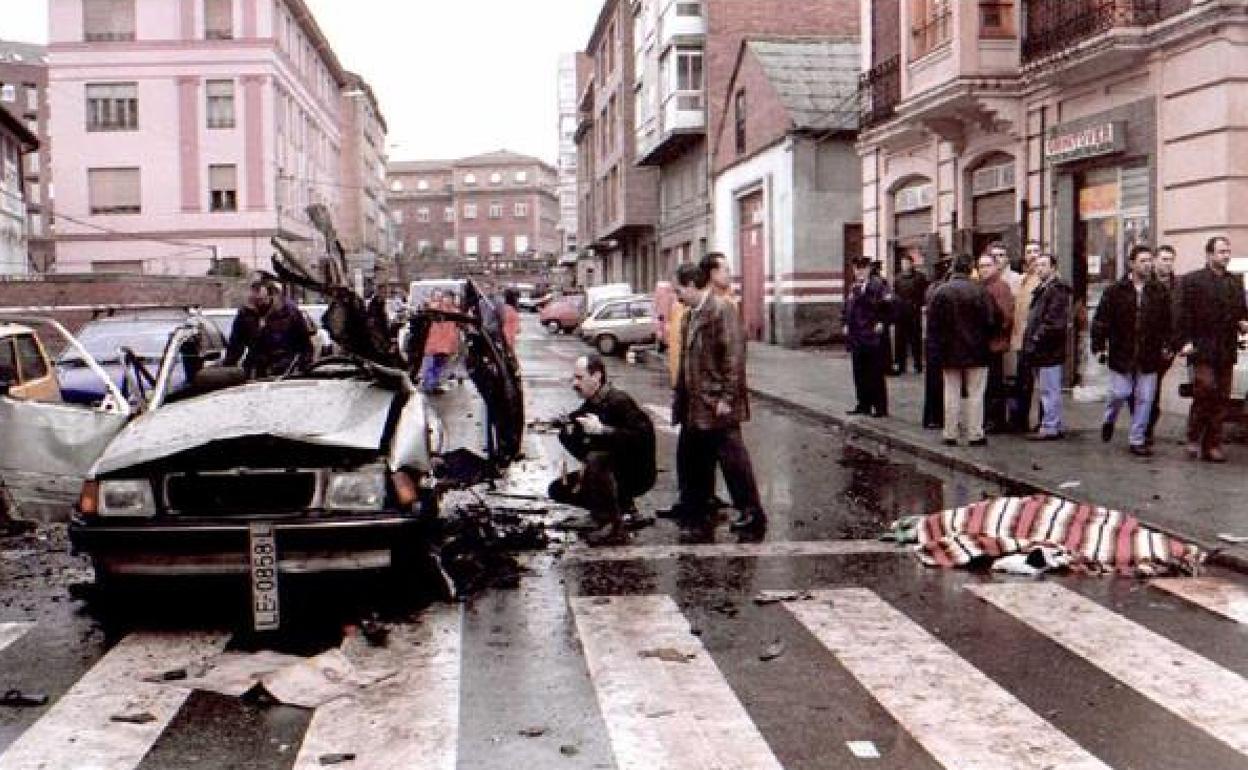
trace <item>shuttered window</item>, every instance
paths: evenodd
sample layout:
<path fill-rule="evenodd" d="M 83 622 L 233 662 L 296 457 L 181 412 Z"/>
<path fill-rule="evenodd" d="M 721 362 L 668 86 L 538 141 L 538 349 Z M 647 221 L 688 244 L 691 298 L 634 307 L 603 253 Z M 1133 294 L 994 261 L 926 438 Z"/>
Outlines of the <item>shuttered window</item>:
<path fill-rule="evenodd" d="M 235 128 L 234 92 L 234 84 L 232 80 L 207 80 L 206 85 L 207 103 L 206 107 L 207 127 L 211 129 Z"/>
<path fill-rule="evenodd" d="M 86 131 L 132 131 L 138 129 L 138 106 L 137 83 L 108 83 L 104 84 L 87 84 L 85 88 L 86 108 Z"/>
<path fill-rule="evenodd" d="M 135 0 L 83 0 L 83 19 L 84 41 L 119 41 L 135 39 Z"/>
<path fill-rule="evenodd" d="M 135 168 L 88 169 L 89 205 L 91 215 L 124 214 L 141 214 L 141 199 L 140 170 Z"/>
<path fill-rule="evenodd" d="M 233 0 L 204 0 L 204 17 L 205 39 L 211 39 L 227 40 L 233 38 Z"/>
<path fill-rule="evenodd" d="M 215 212 L 224 211 L 237 211 L 237 192 L 236 165 L 210 165 L 209 170 L 210 198 L 210 210 Z"/>

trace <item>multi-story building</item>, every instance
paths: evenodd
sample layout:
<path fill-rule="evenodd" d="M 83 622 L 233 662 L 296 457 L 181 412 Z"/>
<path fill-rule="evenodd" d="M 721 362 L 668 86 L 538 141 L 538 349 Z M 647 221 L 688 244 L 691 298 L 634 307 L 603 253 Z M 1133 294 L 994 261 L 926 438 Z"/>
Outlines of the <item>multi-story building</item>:
<path fill-rule="evenodd" d="M 47 271 L 54 261 L 54 249 L 51 237 L 52 217 L 52 186 L 49 161 L 51 144 L 48 137 L 47 78 L 47 55 L 44 46 L 0 40 L 0 106 L 22 121 L 28 130 L 38 138 L 39 150 L 26 155 L 21 171 L 26 192 L 27 216 L 27 246 L 29 253 L 29 267 L 40 272 Z"/>
<path fill-rule="evenodd" d="M 575 254 L 578 246 L 577 237 L 578 222 L 577 217 L 577 150 L 575 137 L 577 124 L 577 106 L 576 53 L 568 53 L 560 56 L 558 67 L 558 156 L 556 165 L 558 176 L 557 192 L 560 213 L 559 230 L 561 241 L 561 254 Z"/>
<path fill-rule="evenodd" d="M 1216 234 L 1228 234 L 1234 244 L 1248 235 L 1248 177 L 1238 171 L 1248 154 L 1248 113 L 1241 109 L 1239 74 L 1248 64 L 1248 2 L 1209 0 L 999 0 L 980 2 L 861 0 L 863 59 L 861 148 L 864 192 L 864 251 L 893 265 L 900 254 L 910 250 L 929 259 L 942 251 L 971 251 L 1001 237 L 1017 256 L 1022 241 L 1035 238 L 1056 255 L 1061 273 L 1073 284 L 1077 302 L 1091 315 L 1104 288 L 1124 274 L 1126 254 L 1135 243 L 1175 245 L 1180 273 L 1203 264 L 1204 239 Z M 1079 326 L 1068 371 L 1086 386 L 1099 376 L 1087 348 L 1087 329 Z"/>
<path fill-rule="evenodd" d="M 502 150 L 452 161 L 391 162 L 388 169 L 389 201 L 400 233 L 402 273 L 406 276 L 481 273 L 520 275 L 539 275 L 550 267 L 560 252 L 557 170 L 539 159 Z"/>
<path fill-rule="evenodd" d="M 197 274 L 239 271 L 268 264 L 273 235 L 293 242 L 297 248 L 320 254 L 324 246 L 305 212 L 308 205 L 321 202 L 336 212 L 341 198 L 341 89 L 348 85 L 346 74 L 303 0 L 50 0 L 49 101 L 57 148 L 51 159 L 57 194 L 57 270 Z"/>
<path fill-rule="evenodd" d="M 341 95 L 341 205 L 337 212 L 336 228 L 351 270 L 361 283 L 372 284 L 375 280 L 388 281 L 393 251 L 390 240 L 386 192 L 386 164 L 385 145 L 387 125 L 373 90 L 362 77 L 354 73 L 346 73 L 347 84 Z"/>
<path fill-rule="evenodd" d="M 651 287 L 661 274 L 655 238 L 658 210 L 658 176 L 655 169 L 636 166 L 635 95 L 634 17 L 631 3 L 624 0 L 605 0 L 585 51 L 592 65 L 583 81 L 578 76 L 578 163 L 587 164 L 588 172 L 579 174 L 578 194 L 585 209 L 577 242 L 592 262 L 581 270 L 590 282 L 625 281 L 640 289 Z"/>
<path fill-rule="evenodd" d="M 26 158 L 34 154 L 39 145 L 37 138 L 24 122 L 0 105 L 0 275 L 24 275 L 31 272 L 28 238 L 28 211 L 27 202 L 28 188 L 22 172 Z"/>
<path fill-rule="evenodd" d="M 661 271 L 668 275 L 679 262 L 698 258 L 707 251 L 712 236 L 708 133 L 717 133 L 729 108 L 724 96 L 740 58 L 742 42 L 747 36 L 826 37 L 857 38 L 860 14 L 855 4 L 832 0 L 634 0 L 634 28 L 637 163 L 658 169 L 660 197 L 657 234 Z"/>

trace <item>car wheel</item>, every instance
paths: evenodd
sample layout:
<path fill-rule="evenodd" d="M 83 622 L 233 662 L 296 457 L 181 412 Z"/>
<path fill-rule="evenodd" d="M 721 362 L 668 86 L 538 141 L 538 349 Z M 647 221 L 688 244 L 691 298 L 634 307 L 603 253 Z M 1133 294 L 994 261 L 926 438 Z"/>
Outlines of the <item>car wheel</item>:
<path fill-rule="evenodd" d="M 545 325 L 548 331 L 552 334 L 559 334 L 562 330 L 561 324 L 556 320 L 547 321 Z"/>
<path fill-rule="evenodd" d="M 613 355 L 618 352 L 620 347 L 619 342 L 616 337 L 608 334 L 599 336 L 595 341 L 595 345 L 598 351 L 603 355 Z"/>

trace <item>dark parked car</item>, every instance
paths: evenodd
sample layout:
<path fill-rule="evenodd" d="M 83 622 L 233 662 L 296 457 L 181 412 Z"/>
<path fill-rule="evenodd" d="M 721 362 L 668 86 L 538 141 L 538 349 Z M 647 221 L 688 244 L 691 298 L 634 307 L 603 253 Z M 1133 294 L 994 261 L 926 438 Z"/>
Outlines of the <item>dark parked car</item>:
<path fill-rule="evenodd" d="M 76 335 L 79 342 L 108 373 L 111 379 L 128 398 L 133 398 L 132 388 L 137 387 L 141 395 L 151 390 L 155 383 L 155 375 L 173 331 L 184 323 L 194 324 L 198 333 L 182 343 L 176 354 L 180 360 L 172 371 L 170 393 L 176 393 L 186 386 L 204 366 L 223 357 L 227 341 L 215 324 L 195 311 L 167 310 L 129 312 L 96 319 L 85 324 Z M 106 396 L 103 384 L 88 368 L 80 351 L 70 349 L 61 353 L 55 363 L 63 400 L 67 403 L 90 405 L 98 403 Z"/>

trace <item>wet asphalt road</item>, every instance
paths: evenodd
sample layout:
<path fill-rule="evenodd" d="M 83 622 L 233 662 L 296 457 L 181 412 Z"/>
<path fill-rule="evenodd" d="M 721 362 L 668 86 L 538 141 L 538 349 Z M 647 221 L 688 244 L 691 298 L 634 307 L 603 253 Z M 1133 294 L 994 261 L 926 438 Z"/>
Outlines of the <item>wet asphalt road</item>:
<path fill-rule="evenodd" d="M 312 711 L 196 692 L 173 704 L 158 729 L 108 722 L 109 710 L 158 712 L 136 682 L 185 661 L 161 648 L 136 666 L 115 672 L 117 685 L 85 693 L 96 708 L 60 711 L 139 634 L 158 631 L 167 644 L 226 624 L 237 605 L 215 590 L 137 597 L 123 608 L 88 607 L 68 594 L 70 585 L 86 578 L 85 564 L 67 556 L 59 529 L 4 542 L 0 554 L 0 636 L 20 622 L 20 635 L 0 651 L 0 688 L 48 693 L 49 707 L 0 709 L 0 768 L 318 768 L 326 747 L 358 754 L 347 768 L 950 767 L 1248 768 L 1248 708 L 1243 707 L 1248 660 L 1244 619 L 1235 622 L 1136 580 L 1069 576 L 1040 582 L 925 569 L 904 552 L 837 553 L 844 542 L 872 540 L 886 521 L 1001 492 L 945 472 L 847 448 L 834 431 L 757 401 L 745 432 L 771 522 L 763 545 L 739 547 L 724 525 L 692 544 L 667 520 L 635 533 L 633 558 L 611 559 L 562 545 L 523 556 L 527 569 L 518 590 L 487 589 L 463 605 L 436 604 L 405 610 L 391 637 L 411 632 L 418 641 L 407 652 L 394 640 L 389 648 L 409 690 L 435 694 L 424 701 L 394 699 L 369 713 L 365 702 L 322 720 Z M 272 648 L 306 655 L 340 644 L 343 626 L 383 603 L 375 586 L 310 586 L 289 630 L 276 636 L 224 635 L 232 649 Z M 573 337 L 546 335 L 526 316 L 521 348 L 530 419 L 553 417 L 577 405 L 569 380 L 573 360 L 589 349 Z M 521 505 L 557 474 L 564 457 L 553 434 L 530 433 L 525 456 L 501 486 Z M 658 368 L 612 361 L 611 376 L 659 419 L 669 402 Z M 453 441 L 480 447 L 480 405 L 465 386 L 438 398 Z M 659 482 L 639 504 L 644 514 L 673 501 L 675 434 L 659 427 Z M 831 592 L 792 602 L 757 605 L 752 599 L 762 590 Z M 1028 622 L 1021 605 L 1050 587 L 1042 597 L 1040 621 Z M 1245 595 L 1241 576 L 1214 573 L 1231 590 Z M 399 761 L 401 746 L 415 743 L 420 760 Z M 828 607 L 840 614 L 830 626 L 818 621 Z M 341 722 L 346 732 L 325 737 L 329 721 Z M 30 735 L 53 736 L 30 752 Z M 370 744 L 368 731 L 382 729 L 385 739 Z"/>

